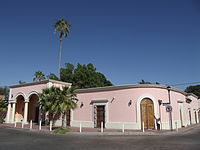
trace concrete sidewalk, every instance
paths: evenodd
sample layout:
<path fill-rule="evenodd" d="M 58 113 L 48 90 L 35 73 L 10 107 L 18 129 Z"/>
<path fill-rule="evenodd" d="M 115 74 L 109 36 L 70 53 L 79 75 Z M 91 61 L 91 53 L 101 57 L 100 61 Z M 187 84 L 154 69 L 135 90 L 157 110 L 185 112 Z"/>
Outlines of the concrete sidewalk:
<path fill-rule="evenodd" d="M 68 135 L 168 135 L 183 134 L 188 132 L 193 129 L 197 127 L 200 127 L 200 124 L 195 124 L 188 127 L 183 127 L 185 128 L 178 129 L 178 131 L 174 130 L 173 131 L 167 130 L 145 130 L 145 132 L 143 132 L 140 130 L 127 130 L 125 129 L 123 133 L 122 130 L 118 129 L 104 129 L 102 133 L 100 128 L 82 128 L 82 132 L 80 133 L 79 131 L 81 130 L 77 127 L 67 127 L 69 128 L 73 131 L 71 132 L 65 133 Z M 22 124 L 18 122 L 16 127 L 14 127 L 14 124 L 0 124 L 0 127 L 6 127 L 19 130 L 24 130 L 28 131 L 39 132 L 51 133 L 53 132 L 49 131 L 49 126 L 42 126 L 42 128 L 43 129 L 39 130 L 39 126 L 37 124 L 33 124 L 33 127 L 30 131 L 30 125 L 28 124 L 24 125 L 24 128 L 22 128 Z M 58 127 L 53 127 L 56 128 L 60 128 Z"/>

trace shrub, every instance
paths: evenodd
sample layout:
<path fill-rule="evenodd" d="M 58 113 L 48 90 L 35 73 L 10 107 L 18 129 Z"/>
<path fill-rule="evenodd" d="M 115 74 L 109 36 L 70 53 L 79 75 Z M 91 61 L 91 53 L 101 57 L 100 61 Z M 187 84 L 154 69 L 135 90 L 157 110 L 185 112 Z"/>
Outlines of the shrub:
<path fill-rule="evenodd" d="M 54 130 L 53 129 L 53 133 L 58 134 L 64 134 L 68 132 L 71 132 L 72 130 L 68 128 L 58 128 Z"/>
<path fill-rule="evenodd" d="M 0 124 L 4 123 L 6 121 L 2 118 L 0 118 Z"/>

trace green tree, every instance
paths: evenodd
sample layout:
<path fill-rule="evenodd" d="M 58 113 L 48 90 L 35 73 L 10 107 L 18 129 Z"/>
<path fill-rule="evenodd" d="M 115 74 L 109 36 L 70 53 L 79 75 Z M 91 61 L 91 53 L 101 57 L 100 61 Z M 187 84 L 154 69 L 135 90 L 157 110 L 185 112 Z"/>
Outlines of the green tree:
<path fill-rule="evenodd" d="M 0 99 L 0 112 L 6 112 L 7 110 L 7 102 L 2 99 Z"/>
<path fill-rule="evenodd" d="M 139 83 L 138 81 L 138 84 L 161 84 L 159 82 L 151 83 L 153 82 L 146 81 L 142 79 Z"/>
<path fill-rule="evenodd" d="M 22 80 L 19 80 L 19 84 L 25 84 L 26 82 Z"/>
<path fill-rule="evenodd" d="M 5 86 L 4 87 L 0 87 L 0 95 L 4 95 L 5 96 L 5 100 L 7 100 L 9 95 L 9 87 Z"/>
<path fill-rule="evenodd" d="M 34 75 L 33 81 L 36 82 L 40 81 L 45 80 L 45 75 L 41 72 L 43 71 L 36 71 Z"/>
<path fill-rule="evenodd" d="M 86 88 L 101 87 L 108 86 L 112 86 L 112 83 L 108 80 L 106 78 L 102 73 L 96 71 L 96 69 L 93 64 L 90 63 L 86 65 L 82 65 L 78 63 L 76 67 L 73 66 L 73 64 L 67 63 L 65 64 L 65 68 L 61 68 L 61 76 L 60 76 L 61 81 L 68 82 L 72 83 L 72 84 L 76 89 L 79 88 L 79 89 Z"/>
<path fill-rule="evenodd" d="M 62 42 L 63 38 L 67 37 L 69 33 L 71 25 L 69 24 L 68 23 L 65 19 L 61 18 L 63 19 L 56 20 L 58 21 L 54 24 L 54 32 L 57 32 L 58 30 L 59 34 L 60 46 L 59 50 L 59 54 L 58 67 L 58 73 L 60 73 L 61 60 L 62 50 Z"/>
<path fill-rule="evenodd" d="M 66 113 L 69 109 L 74 109 L 76 106 L 76 104 L 74 100 L 77 100 L 76 97 L 71 88 L 64 87 L 62 91 L 60 88 L 54 87 L 49 88 L 43 89 L 43 92 L 40 94 L 39 95 L 40 99 L 38 103 L 39 103 L 40 107 L 42 112 L 48 112 L 50 117 L 49 118 L 50 122 L 51 120 L 54 122 L 55 115 L 59 113 L 60 114 L 62 115 L 62 129 L 64 126 L 64 121 Z"/>
<path fill-rule="evenodd" d="M 196 85 L 192 86 L 188 86 L 185 90 L 185 92 L 190 93 L 192 93 L 196 95 L 196 97 L 197 95 L 199 99 L 200 97 L 200 85 Z"/>
<path fill-rule="evenodd" d="M 38 103 L 40 107 L 42 113 L 43 111 L 44 113 L 48 112 L 49 117 L 49 121 L 52 121 L 50 120 L 54 121 L 54 117 L 56 113 L 58 108 L 57 107 L 55 104 L 55 103 L 58 99 L 58 89 L 54 87 L 50 87 L 52 88 L 47 88 L 43 89 L 42 93 L 39 93 L 39 99 Z"/>
<path fill-rule="evenodd" d="M 60 80 L 55 74 L 51 73 L 46 77 L 49 79 L 60 81 Z"/>
<path fill-rule="evenodd" d="M 65 63 L 65 68 L 61 68 L 60 73 L 61 71 L 60 75 L 60 79 L 63 81 L 70 82 L 68 83 L 73 83 L 74 81 L 73 82 L 74 76 L 73 78 L 74 73 L 74 69 L 75 69 L 73 64 L 67 63 Z"/>
<path fill-rule="evenodd" d="M 0 123 L 3 123 L 4 121 L 5 115 L 6 117 L 7 107 L 7 102 L 1 99 L 0 100 Z"/>

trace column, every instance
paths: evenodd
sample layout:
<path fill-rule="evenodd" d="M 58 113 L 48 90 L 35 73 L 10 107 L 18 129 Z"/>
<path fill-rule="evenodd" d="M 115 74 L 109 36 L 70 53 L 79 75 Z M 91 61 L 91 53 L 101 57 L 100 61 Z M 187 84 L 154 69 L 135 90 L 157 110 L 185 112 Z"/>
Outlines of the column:
<path fill-rule="evenodd" d="M 15 112 L 16 106 L 16 102 L 13 103 L 12 116 L 12 123 L 16 122 L 15 121 Z"/>
<path fill-rule="evenodd" d="M 25 101 L 24 115 L 24 121 L 23 119 L 24 123 L 27 123 L 28 111 L 28 102 L 30 101 Z"/>
<path fill-rule="evenodd" d="M 196 111 L 197 123 L 199 123 L 199 120 L 198 111 Z"/>
<path fill-rule="evenodd" d="M 11 107 L 11 103 L 9 101 L 7 114 L 6 118 L 7 116 L 7 121 L 5 122 L 10 123 L 10 115 Z"/>

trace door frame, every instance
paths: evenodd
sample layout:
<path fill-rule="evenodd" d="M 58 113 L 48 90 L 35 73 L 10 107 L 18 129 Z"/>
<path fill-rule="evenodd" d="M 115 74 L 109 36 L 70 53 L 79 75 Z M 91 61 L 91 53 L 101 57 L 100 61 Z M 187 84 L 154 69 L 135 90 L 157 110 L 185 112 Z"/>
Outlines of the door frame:
<path fill-rule="evenodd" d="M 96 120 L 95 121 L 97 124 L 96 125 L 97 128 L 101 128 L 101 121 L 100 124 L 98 124 L 98 107 L 102 107 L 103 108 L 103 128 L 105 128 L 105 105 L 96 105 L 96 109 L 97 111 L 96 114 L 97 116 L 96 116 Z M 99 113 L 100 113 L 100 112 Z M 100 118 L 99 119 L 100 119 Z M 98 125 L 99 125 L 99 126 Z"/>
<path fill-rule="evenodd" d="M 158 111 L 159 106 L 158 102 L 152 95 L 148 94 L 144 94 L 140 96 L 137 101 L 136 106 L 136 121 L 138 125 L 138 129 L 142 129 L 141 122 L 141 112 L 140 105 L 142 100 L 146 98 L 151 99 L 153 101 L 154 107 L 154 116 L 157 118 L 159 118 Z M 155 130 L 157 130 L 157 126 L 154 122 Z"/>
<path fill-rule="evenodd" d="M 178 102 L 179 108 L 179 115 L 180 127 L 183 127 L 184 125 L 184 114 L 182 113 L 184 113 L 183 109 L 184 111 L 183 106 L 183 102 Z"/>
<path fill-rule="evenodd" d="M 95 112 L 96 110 L 95 111 L 96 108 L 94 107 L 101 106 L 103 105 L 105 108 L 105 113 L 104 111 L 105 115 L 105 124 L 104 122 L 105 126 L 104 124 L 105 128 L 107 127 L 108 117 L 108 100 L 94 100 L 96 101 L 92 101 L 92 116 L 94 127 L 95 129 L 96 127 L 96 118 L 97 120 Z"/>
<path fill-rule="evenodd" d="M 149 113 L 148 115 L 149 109 L 148 104 L 145 104 L 144 110 L 145 109 L 146 109 L 145 112 L 144 116 L 145 115 L 145 119 L 147 119 L 146 126 L 147 128 L 144 127 L 144 129 L 148 129 L 146 130 L 151 129 L 155 129 L 155 125 L 154 110 L 154 105 L 152 100 L 148 98 L 144 98 L 141 102 L 140 104 L 141 116 L 141 126 L 142 128 L 142 120 L 144 121 L 144 119 L 142 119 L 142 117 L 143 117 L 142 113 L 142 109 L 141 109 L 143 104 L 141 103 L 146 100 L 150 100 L 152 103 L 149 105 L 153 106 L 153 111 L 152 109 L 153 113 L 152 111 L 153 118 L 149 119 Z M 153 121 L 153 128 L 150 128 L 149 125 L 149 121 Z"/>

